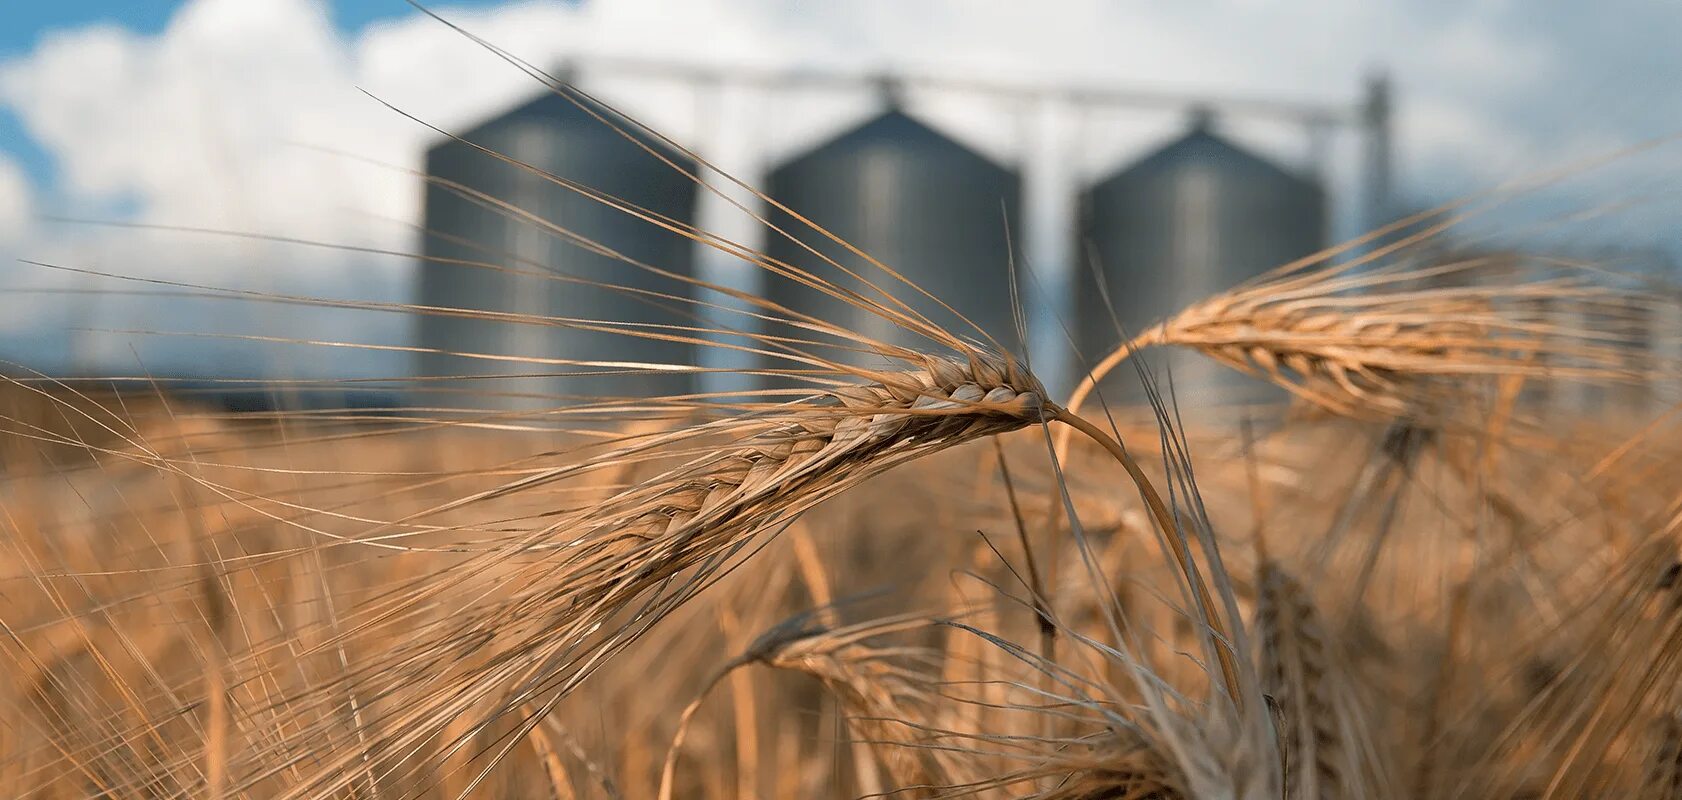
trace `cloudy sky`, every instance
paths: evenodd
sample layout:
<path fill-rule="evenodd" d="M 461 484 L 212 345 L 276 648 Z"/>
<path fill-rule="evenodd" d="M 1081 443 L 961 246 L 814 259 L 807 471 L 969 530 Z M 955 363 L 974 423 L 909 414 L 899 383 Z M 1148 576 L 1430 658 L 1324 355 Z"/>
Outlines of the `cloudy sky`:
<path fill-rule="evenodd" d="M 369 98 L 369 94 L 440 127 L 458 130 L 537 91 L 528 77 L 399 0 L 64 0 L 54 3 L 7 3 L 0 24 L 0 356 L 46 368 L 130 372 L 314 371 L 359 374 L 397 369 L 389 354 L 353 352 L 255 367 L 246 344 L 73 331 L 77 328 L 298 335 L 386 344 L 407 342 L 406 322 L 397 317 L 184 301 L 135 292 L 147 287 L 21 264 L 18 258 L 123 275 L 307 295 L 399 300 L 408 298 L 408 262 L 207 235 L 71 223 L 66 218 L 247 231 L 359 246 L 413 248 L 420 191 L 408 173 L 434 134 Z M 1098 84 L 1348 105 L 1359 97 L 1364 76 L 1385 69 L 1397 84 L 1400 191 L 1409 204 L 1427 204 L 1682 131 L 1682 6 L 1670 0 L 1496 0 L 1352 3 L 1341 0 L 1050 1 L 986 0 L 584 0 L 580 1 L 439 3 L 435 11 L 501 47 L 539 64 L 613 56 L 764 69 L 799 66 L 865 73 L 893 69 L 1037 84 Z M 639 118 L 715 153 L 722 164 L 752 181 L 767 162 L 860 120 L 876 102 L 867 90 L 777 95 L 593 74 L 586 69 L 580 83 Z M 1050 147 L 1072 185 L 1100 176 L 1172 133 L 1179 120 L 1164 115 L 1023 108 L 981 97 L 912 96 L 912 111 L 1005 163 L 1021 163 Z M 1650 212 L 1575 227 L 1570 234 L 1585 244 L 1662 242 L 1673 201 L 1674 156 L 1646 156 L 1646 165 L 1576 195 L 1606 204 L 1638 199 Z M 1325 166 L 1339 206 L 1340 234 L 1352 235 L 1356 141 L 1334 139 Z M 1237 120 L 1231 133 L 1283 161 L 1302 165 L 1309 151 L 1300 131 Z"/>

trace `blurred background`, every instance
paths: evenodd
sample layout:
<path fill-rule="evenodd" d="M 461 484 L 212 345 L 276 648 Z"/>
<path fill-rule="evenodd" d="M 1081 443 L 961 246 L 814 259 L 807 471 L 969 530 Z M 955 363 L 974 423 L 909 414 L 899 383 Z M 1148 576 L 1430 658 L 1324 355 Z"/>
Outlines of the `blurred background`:
<path fill-rule="evenodd" d="M 1662 2 L 1270 3 L 1239 0 L 1176 3 L 971 1 L 582 0 L 575 2 L 454 2 L 430 8 L 442 19 L 597 97 L 890 264 L 1021 353 L 1057 388 L 1121 337 L 1199 297 L 1421 209 L 1561 170 L 1682 132 L 1681 7 Z M 540 408 L 572 395 L 742 389 L 746 375 L 623 375 L 584 386 L 544 363 L 583 357 L 750 369 L 752 360 L 730 352 L 384 309 L 383 303 L 660 324 L 736 325 L 728 316 L 456 264 L 478 258 L 590 280 L 634 281 L 615 261 L 422 178 L 423 174 L 514 204 L 628 258 L 768 297 L 831 320 L 846 312 L 724 255 L 633 221 L 484 153 L 483 147 L 808 267 L 817 259 L 743 212 L 763 207 L 746 192 L 707 193 L 618 134 L 505 59 L 400 0 L 75 1 L 0 10 L 0 352 L 7 373 L 203 382 L 231 408 L 294 402 L 416 403 L 414 376 L 431 377 L 428 404 Z M 1641 279 L 1671 277 L 1678 254 L 1674 149 L 1658 146 L 1527 194 L 1464 225 L 1444 247 L 1514 260 L 1587 259 Z M 1027 324 L 1020 339 L 1012 312 L 1012 265 Z M 295 298 L 354 301 L 360 308 L 280 302 Z M 1194 399 L 1202 375 L 1177 381 Z"/>

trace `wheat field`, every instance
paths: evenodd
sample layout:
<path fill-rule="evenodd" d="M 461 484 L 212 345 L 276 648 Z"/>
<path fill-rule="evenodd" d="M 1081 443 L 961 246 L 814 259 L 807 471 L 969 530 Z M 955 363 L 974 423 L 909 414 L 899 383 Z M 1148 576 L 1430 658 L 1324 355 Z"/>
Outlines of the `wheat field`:
<path fill-rule="evenodd" d="M 886 344 L 739 292 L 742 314 L 779 323 L 778 334 L 729 332 L 786 388 L 741 395 L 614 398 L 518 412 L 224 413 L 163 382 L 73 383 L 17 371 L 0 393 L 0 614 L 8 679 L 0 683 L 0 785 L 16 797 L 703 798 L 1682 798 L 1682 439 L 1662 400 L 1588 412 L 1537 401 L 1561 385 L 1599 387 L 1612 396 L 1679 377 L 1678 368 L 1608 321 L 1676 306 L 1668 288 L 1616 280 L 1594 264 L 1551 263 L 1546 274 L 1517 274 L 1481 256 L 1443 257 L 1430 249 L 1472 211 L 1439 208 L 1203 300 L 1086 357 L 1091 371 L 1071 398 L 1053 397 L 1010 347 L 1018 331 L 945 331 L 917 310 L 926 298 L 861 252 L 870 274 L 804 270 L 548 175 L 597 201 L 849 303 L 927 341 L 920 349 Z M 1282 387 L 1287 400 L 1265 407 L 1187 412 L 1153 382 L 1148 406 L 1116 407 L 1091 388 L 1148 378 L 1131 367 L 1174 347 Z M 655 330 L 601 319 L 597 328 L 723 347 L 709 330 Z M 443 186 L 560 238 L 567 230 L 464 186 Z M 625 130 L 635 126 L 564 83 L 548 84 Z M 670 274 L 674 292 L 720 288 Z M 474 268 L 520 268 L 492 252 Z M 825 239 L 813 224 L 785 235 Z M 532 316 L 510 324 L 578 324 Z M 730 182 L 701 169 L 703 188 Z"/>

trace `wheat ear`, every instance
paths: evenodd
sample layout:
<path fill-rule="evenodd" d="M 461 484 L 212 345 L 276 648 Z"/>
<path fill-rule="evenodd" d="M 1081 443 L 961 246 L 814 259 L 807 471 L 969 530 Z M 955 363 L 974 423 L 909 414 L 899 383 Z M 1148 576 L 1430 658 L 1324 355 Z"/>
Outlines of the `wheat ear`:
<path fill-rule="evenodd" d="M 1590 285 L 1584 278 L 1514 279 L 1421 289 L 1415 284 L 1448 274 L 1475 272 L 1486 263 L 1471 261 L 1424 269 L 1388 268 L 1353 276 L 1342 266 L 1278 275 L 1213 296 L 1148 327 L 1101 359 L 1080 381 L 1066 405 L 1077 414 L 1100 381 L 1139 350 L 1162 346 L 1186 347 L 1231 368 L 1281 386 L 1299 398 L 1340 415 L 1367 418 L 1418 417 L 1427 419 L 1460 411 L 1464 381 L 1494 375 L 1624 382 L 1645 379 L 1631 364 L 1637 342 L 1597 329 L 1588 319 L 1651 305 L 1652 301 L 1637 293 Z"/>
<path fill-rule="evenodd" d="M 1302 586 L 1276 563 L 1264 560 L 1259 568 L 1256 625 L 1260 650 L 1260 674 L 1269 695 L 1277 702 L 1284 763 L 1289 765 L 1284 796 L 1290 800 L 1345 797 L 1345 770 L 1336 708 L 1329 688 L 1331 661 L 1325 631 L 1318 613 Z"/>
<path fill-rule="evenodd" d="M 929 356 L 918 370 L 879 374 L 876 382 L 834 388 L 766 415 L 752 415 L 675 434 L 666 445 L 711 435 L 735 438 L 594 505 L 574 511 L 546 530 L 485 555 L 460 574 L 512 557 L 536 558 L 502 581 L 509 595 L 474 605 L 408 636 L 411 643 L 363 666 L 360 679 L 395 688 L 421 679 L 432 685 L 423 700 L 394 713 L 388 737 L 368 743 L 376 758 L 410 751 L 435 737 L 452 718 L 472 712 L 475 702 L 495 698 L 496 715 L 527 703 L 566 695 L 588 674 L 715 576 L 723 561 L 753 537 L 774 530 L 815 505 L 892 466 L 963 443 L 1044 421 L 1046 413 L 1039 384 L 1006 359 L 973 358 L 966 362 Z M 344 789 L 356 748 L 345 748 L 346 755 L 329 759 L 292 789 L 295 796 Z M 280 763 L 314 761 L 328 732 L 308 725 L 281 744 Z M 452 581 L 443 581 L 371 612 L 396 622 L 416 603 L 432 602 Z M 621 452 L 520 482 L 511 492 L 637 456 Z M 631 609 L 637 609 L 629 625 L 613 622 Z M 294 706 L 307 714 L 309 701 Z"/>

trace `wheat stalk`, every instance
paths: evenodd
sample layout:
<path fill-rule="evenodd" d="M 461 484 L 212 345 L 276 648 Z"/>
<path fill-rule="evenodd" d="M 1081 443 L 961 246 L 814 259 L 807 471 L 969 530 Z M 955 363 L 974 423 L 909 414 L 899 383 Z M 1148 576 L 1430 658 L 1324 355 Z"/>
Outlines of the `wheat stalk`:
<path fill-rule="evenodd" d="M 1258 569 L 1258 592 L 1255 624 L 1260 655 L 1260 671 L 1265 689 L 1277 704 L 1283 762 L 1286 766 L 1284 796 L 1293 800 L 1343 797 L 1349 796 L 1342 735 L 1338 723 L 1338 711 L 1330 690 L 1333 666 L 1326 634 L 1318 613 L 1302 586 L 1276 563 L 1265 559 Z"/>

